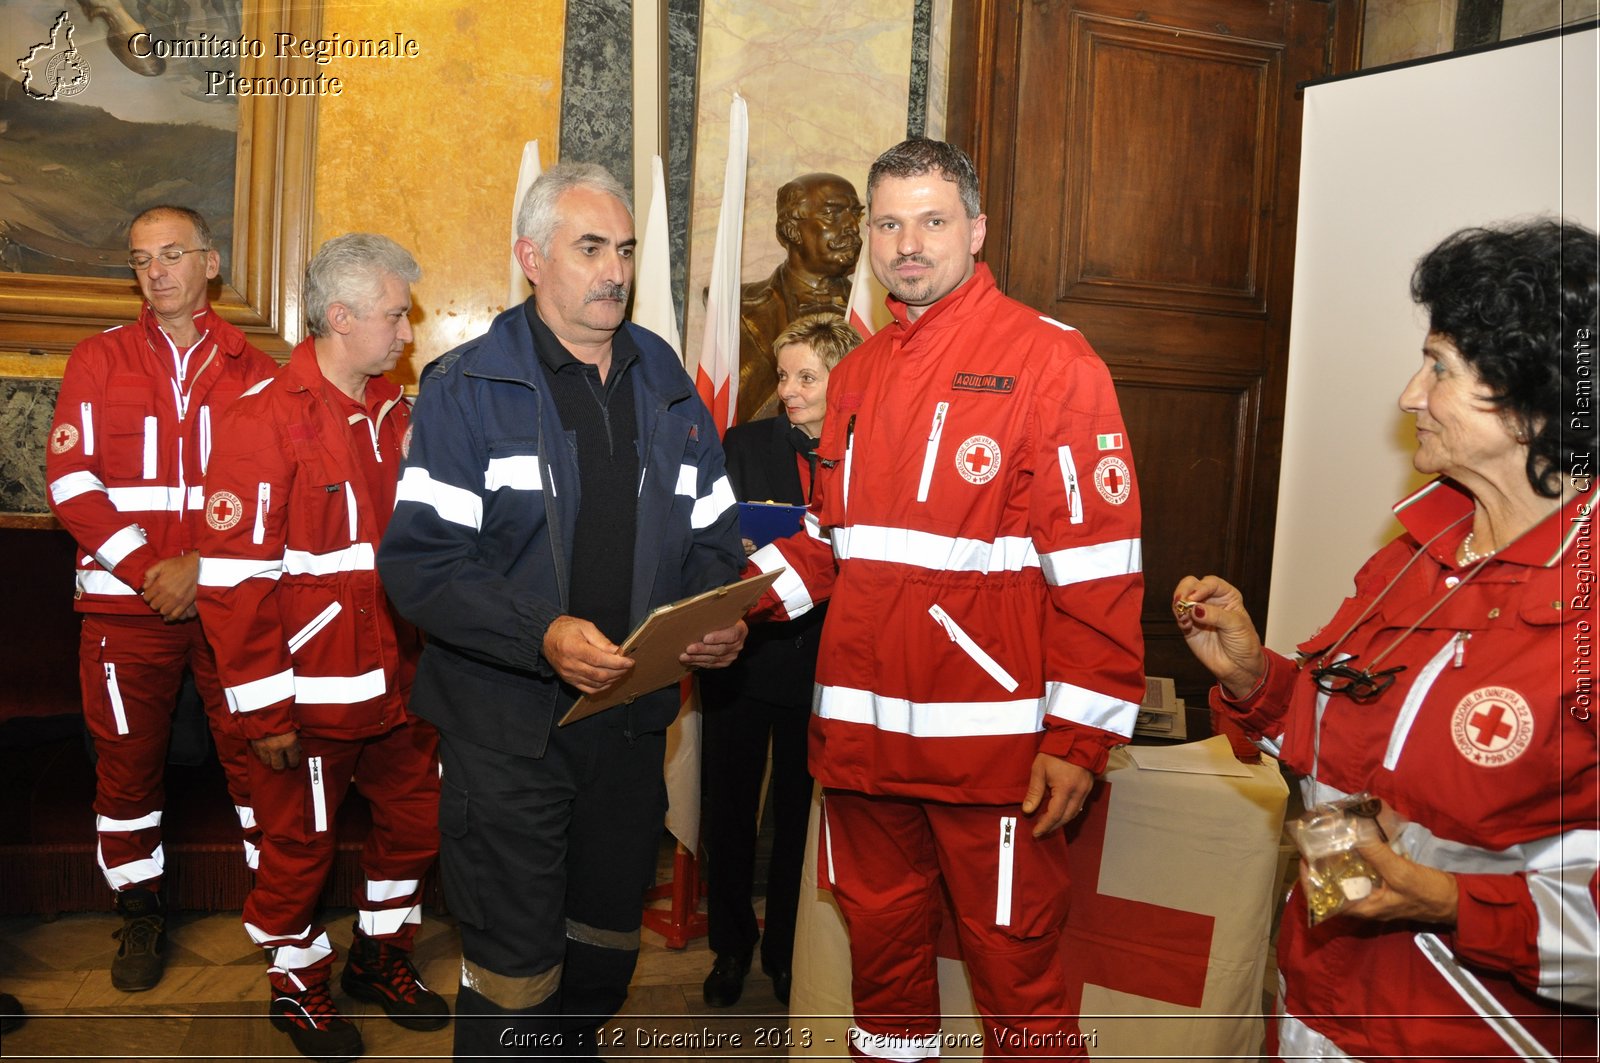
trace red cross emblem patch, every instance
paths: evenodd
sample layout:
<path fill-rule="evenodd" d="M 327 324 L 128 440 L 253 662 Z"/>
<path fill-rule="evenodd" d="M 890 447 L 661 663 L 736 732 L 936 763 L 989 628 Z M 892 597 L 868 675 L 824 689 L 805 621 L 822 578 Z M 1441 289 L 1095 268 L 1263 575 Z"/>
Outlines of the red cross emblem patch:
<path fill-rule="evenodd" d="M 218 491 L 212 494 L 206 505 L 206 521 L 209 526 L 218 531 L 226 531 L 238 524 L 242 517 L 243 507 L 239 496 L 227 491 Z"/>
<path fill-rule="evenodd" d="M 974 435 L 965 440 L 956 450 L 956 468 L 963 478 L 974 484 L 985 484 L 996 476 L 1001 466 L 1001 452 L 994 440 L 986 436 Z"/>
<path fill-rule="evenodd" d="M 1132 480 L 1131 473 L 1125 461 L 1116 456 L 1105 456 L 1100 459 L 1095 468 L 1093 478 L 1098 492 L 1109 504 L 1120 505 L 1127 500 L 1131 492 Z"/>
<path fill-rule="evenodd" d="M 1526 700 L 1517 692 L 1508 688 L 1491 686 L 1476 690 L 1463 697 L 1455 709 L 1451 721 L 1451 735 L 1460 754 L 1473 763 L 1485 767 L 1499 767 L 1515 760 L 1529 749 L 1534 729 L 1534 716 Z"/>
<path fill-rule="evenodd" d="M 56 426 L 50 436 L 50 448 L 53 453 L 60 454 L 67 452 L 76 446 L 80 438 L 79 430 L 73 424 L 63 423 Z"/>

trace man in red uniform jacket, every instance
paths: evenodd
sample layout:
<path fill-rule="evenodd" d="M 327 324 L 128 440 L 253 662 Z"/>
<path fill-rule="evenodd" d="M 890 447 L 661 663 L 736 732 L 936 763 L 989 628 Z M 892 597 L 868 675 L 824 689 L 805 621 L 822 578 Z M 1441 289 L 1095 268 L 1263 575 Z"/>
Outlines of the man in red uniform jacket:
<path fill-rule="evenodd" d="M 363 851 L 354 939 L 341 981 L 346 994 L 379 1004 L 395 1022 L 412 1029 L 437 1030 L 449 1020 L 445 1001 L 420 983 L 408 956 L 420 918 L 420 883 L 438 851 L 436 732 L 405 709 L 420 643 L 414 629 L 394 613 L 377 576 L 374 552 L 392 511 L 410 416 L 399 387 L 385 377 L 411 341 L 409 284 L 421 275 L 413 257 L 387 237 L 359 233 L 328 240 L 308 266 L 304 299 L 311 334 L 276 377 L 242 397 L 222 419 L 206 488 L 198 597 L 230 710 L 254 752 L 249 771 L 263 835 L 259 870 L 243 914 L 246 932 L 269 953 L 272 1021 L 312 1058 L 353 1058 L 364 1050 L 358 1028 L 340 1015 L 327 988 L 335 954 L 315 910 L 335 854 L 335 817 L 352 781 L 370 802 L 372 823 Z"/>
<path fill-rule="evenodd" d="M 895 319 L 833 370 L 818 455 L 823 465 L 806 530 L 751 557 L 762 571 L 788 566 L 764 604 L 766 614 L 792 618 L 827 597 L 810 740 L 810 770 L 823 786 L 827 871 L 851 935 L 855 1018 L 849 1044 L 856 1059 L 914 1060 L 939 1055 L 940 1023 L 934 953 L 943 891 L 948 892 L 991 1054 L 1085 1055 L 1057 957 L 1067 906 L 1066 820 L 1078 813 L 1111 748 L 1128 740 L 1143 691 L 1139 499 L 1121 416 L 1107 369 L 1077 331 L 1003 296 L 976 257 L 986 235 L 973 163 L 952 145 L 918 138 L 888 150 L 868 172 L 869 251 Z"/>
<path fill-rule="evenodd" d="M 215 420 L 244 390 L 273 373 L 275 363 L 211 310 L 206 289 L 221 267 L 206 221 L 189 208 L 159 205 L 136 216 L 129 230 L 129 260 L 146 301 L 135 323 L 110 329 L 77 345 L 67 365 L 48 442 L 47 470 L 53 512 L 79 545 L 75 609 L 83 614 L 79 666 L 85 718 L 97 755 L 95 805 L 99 860 L 124 921 L 111 973 L 113 986 L 124 991 L 148 990 L 158 983 L 164 970 L 164 919 L 159 891 L 164 867 L 161 825 L 164 800 L 163 777 L 174 709 L 185 668 L 192 671 L 245 836 L 245 862 L 255 867 L 257 832 L 248 792 L 245 743 L 227 727 L 228 715 L 213 661 L 194 608 L 198 562 L 194 541 Z"/>

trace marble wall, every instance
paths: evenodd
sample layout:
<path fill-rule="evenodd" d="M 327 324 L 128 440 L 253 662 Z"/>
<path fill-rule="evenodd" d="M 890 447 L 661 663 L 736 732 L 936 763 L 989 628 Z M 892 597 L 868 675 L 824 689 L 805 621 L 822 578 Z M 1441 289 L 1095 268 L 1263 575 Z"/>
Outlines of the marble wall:
<path fill-rule="evenodd" d="M 906 136 L 917 0 L 892 0 L 863 5 L 855 0 L 772 0 L 758 5 L 740 0 L 703 0 L 685 360 L 696 365 L 704 326 L 703 292 L 709 280 L 726 156 L 729 105 L 736 90 L 747 100 L 750 137 L 741 277 L 748 283 L 770 273 L 784 256 L 774 232 L 776 189 L 798 174 L 818 170 L 836 172 L 852 181 L 864 198 L 866 171 L 877 154 Z"/>
<path fill-rule="evenodd" d="M 1444 54 L 1454 50 L 1460 0 L 1366 0 L 1361 66 L 1368 68 L 1406 60 Z M 1508 41 L 1526 35 L 1595 18 L 1600 4 L 1597 0 L 1504 0 L 1499 10 L 1499 40 Z"/>
<path fill-rule="evenodd" d="M 545 162 L 557 159 L 566 10 L 564 0 L 520 0 L 516 4 L 490 5 L 454 0 L 324 0 L 323 36 L 380 37 L 399 31 L 419 42 L 419 56 L 412 60 L 335 62 L 325 69 L 345 81 L 343 95 L 320 99 L 315 170 L 313 243 L 356 229 L 382 232 L 413 251 L 425 273 L 413 290 L 415 345 L 396 377 L 412 381 L 423 364 L 482 330 L 504 304 L 513 198 L 522 144 L 538 138 Z"/>

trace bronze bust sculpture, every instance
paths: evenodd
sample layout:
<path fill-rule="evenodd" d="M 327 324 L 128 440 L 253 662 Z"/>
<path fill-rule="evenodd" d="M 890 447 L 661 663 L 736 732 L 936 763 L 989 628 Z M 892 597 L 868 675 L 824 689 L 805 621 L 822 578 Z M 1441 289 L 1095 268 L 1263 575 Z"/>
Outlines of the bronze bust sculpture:
<path fill-rule="evenodd" d="M 770 343 L 789 323 L 806 314 L 822 312 L 846 313 L 852 273 L 861 249 L 860 220 L 864 209 L 851 182 L 832 173 L 809 173 L 794 179 L 779 188 L 776 199 L 776 234 L 788 255 L 768 278 L 742 286 L 739 380 L 736 420 L 739 424 L 776 412 L 776 364 Z"/>

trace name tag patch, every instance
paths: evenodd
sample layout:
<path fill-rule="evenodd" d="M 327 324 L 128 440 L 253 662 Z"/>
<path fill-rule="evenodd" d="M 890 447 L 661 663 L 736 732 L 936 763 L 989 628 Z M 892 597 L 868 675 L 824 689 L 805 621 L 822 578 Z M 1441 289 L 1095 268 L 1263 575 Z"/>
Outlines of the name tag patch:
<path fill-rule="evenodd" d="M 1015 377 L 967 372 L 956 372 L 951 385 L 956 390 L 987 392 L 1006 394 L 1011 393 L 1015 386 Z"/>

